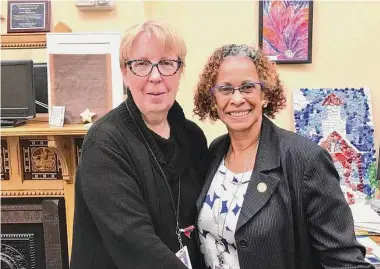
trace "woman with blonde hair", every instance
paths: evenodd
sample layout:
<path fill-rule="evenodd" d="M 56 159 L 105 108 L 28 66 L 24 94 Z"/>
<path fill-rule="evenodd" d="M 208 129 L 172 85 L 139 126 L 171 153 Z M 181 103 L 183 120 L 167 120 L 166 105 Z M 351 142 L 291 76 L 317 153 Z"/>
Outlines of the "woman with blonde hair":
<path fill-rule="evenodd" d="M 186 47 L 182 38 L 166 24 L 153 20 L 130 28 L 120 44 L 120 64 L 128 96 L 127 100 L 95 122 L 86 135 L 82 148 L 82 155 L 76 174 L 74 232 L 70 269 L 150 269 L 154 268 L 171 269 L 204 268 L 197 243 L 197 235 L 193 233 L 196 213 L 195 203 L 201 189 L 208 165 L 208 152 L 206 139 L 201 129 L 194 123 L 186 119 L 183 110 L 175 100 L 181 76 L 185 65 Z"/>
<path fill-rule="evenodd" d="M 215 269 L 293 269 L 348 268 L 355 269 L 374 268 L 364 260 L 365 250 L 355 239 L 353 218 L 339 185 L 339 176 L 327 151 L 313 142 L 292 132 L 277 127 L 270 119 L 285 106 L 285 97 L 284 90 L 275 66 L 260 50 L 248 45 L 229 44 L 216 49 L 206 64 L 197 87 L 195 98 L 195 113 L 202 119 L 220 120 L 226 125 L 228 132 L 213 141 L 210 148 L 213 157 L 203 190 L 197 203 L 199 212 L 198 225 L 201 248 L 207 267 Z"/>

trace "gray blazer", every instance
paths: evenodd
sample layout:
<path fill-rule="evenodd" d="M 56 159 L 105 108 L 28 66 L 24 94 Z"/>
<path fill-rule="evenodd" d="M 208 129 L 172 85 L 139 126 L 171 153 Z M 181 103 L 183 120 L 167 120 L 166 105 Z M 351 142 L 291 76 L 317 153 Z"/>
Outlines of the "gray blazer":
<path fill-rule="evenodd" d="M 365 249 L 356 240 L 354 233 L 354 224 L 352 214 L 339 185 L 339 176 L 327 151 L 308 139 L 275 126 L 269 119 L 264 116 L 262 124 L 260 140 L 255 165 L 237 224 L 235 238 L 238 254 L 241 269 L 291 269 L 342 268 L 375 268 L 364 261 Z M 228 135 L 223 135 L 212 142 L 210 149 L 213 155 L 213 159 L 203 188 L 197 202 L 198 215 L 215 173 L 230 144 L 230 139 Z M 265 192 L 259 192 L 257 187 L 260 182 L 266 183 L 267 188 Z"/>

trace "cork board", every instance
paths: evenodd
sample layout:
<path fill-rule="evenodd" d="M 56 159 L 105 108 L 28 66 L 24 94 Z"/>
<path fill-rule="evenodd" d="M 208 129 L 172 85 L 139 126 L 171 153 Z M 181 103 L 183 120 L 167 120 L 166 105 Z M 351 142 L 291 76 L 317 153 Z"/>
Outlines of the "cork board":
<path fill-rule="evenodd" d="M 50 77 L 50 81 L 49 102 L 50 106 L 66 106 L 65 119 L 65 123 L 81 123 L 81 118 L 80 114 L 87 109 L 97 114 L 93 118 L 93 122 L 104 115 L 112 109 L 112 85 L 111 62 L 111 54 L 50 54 L 49 59 L 50 63 L 49 67 Z"/>

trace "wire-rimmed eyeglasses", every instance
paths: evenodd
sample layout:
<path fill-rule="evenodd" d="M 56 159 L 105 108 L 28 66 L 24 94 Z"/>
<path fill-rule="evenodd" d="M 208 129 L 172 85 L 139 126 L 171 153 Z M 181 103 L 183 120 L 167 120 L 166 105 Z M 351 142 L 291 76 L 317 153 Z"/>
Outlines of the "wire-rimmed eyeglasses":
<path fill-rule="evenodd" d="M 247 82 L 249 83 L 245 83 L 238 87 L 233 87 L 229 85 L 215 85 L 211 90 L 214 94 L 217 90 L 221 95 L 226 96 L 231 96 L 234 94 L 235 90 L 238 90 L 241 94 L 245 95 L 249 95 L 253 93 L 257 90 L 259 90 L 263 88 L 263 83 L 259 82 Z"/>
<path fill-rule="evenodd" d="M 171 76 L 178 72 L 183 63 L 181 59 L 174 60 L 172 59 L 163 59 L 156 63 L 153 63 L 148 60 L 133 60 L 125 61 L 125 63 L 129 68 L 133 74 L 137 76 L 144 77 L 150 75 L 154 67 L 158 67 L 157 68 L 159 72 L 162 76 Z"/>

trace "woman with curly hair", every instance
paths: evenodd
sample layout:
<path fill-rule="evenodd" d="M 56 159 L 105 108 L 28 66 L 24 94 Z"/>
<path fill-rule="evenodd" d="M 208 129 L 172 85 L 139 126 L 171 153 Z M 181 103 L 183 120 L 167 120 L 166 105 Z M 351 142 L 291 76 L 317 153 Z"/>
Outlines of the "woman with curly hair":
<path fill-rule="evenodd" d="M 219 119 L 226 125 L 228 133 L 214 140 L 210 147 L 213 158 L 206 181 L 197 203 L 199 215 L 197 221 L 202 253 L 209 268 L 247 269 L 252 268 L 285 269 L 342 268 L 374 268 L 364 261 L 365 249 L 356 241 L 352 214 L 339 186 L 339 177 L 328 152 L 308 139 L 278 127 L 269 118 L 274 118 L 276 113 L 286 106 L 284 90 L 275 66 L 260 50 L 250 46 L 230 44 L 220 47 L 211 56 L 205 66 L 196 89 L 194 111 L 202 120 L 209 118 L 214 121 Z"/>

